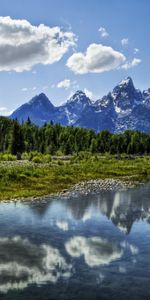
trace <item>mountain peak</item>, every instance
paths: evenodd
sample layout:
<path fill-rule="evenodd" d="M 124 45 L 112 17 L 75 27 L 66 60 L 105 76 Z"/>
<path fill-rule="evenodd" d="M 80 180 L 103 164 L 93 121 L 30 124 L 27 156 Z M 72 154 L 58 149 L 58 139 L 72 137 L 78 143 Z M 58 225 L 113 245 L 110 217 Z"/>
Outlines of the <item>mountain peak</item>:
<path fill-rule="evenodd" d="M 119 86 L 130 86 L 128 85 L 133 86 L 133 82 L 132 78 L 128 76 L 128 77 L 124 79 L 121 81 L 120 80 Z"/>
<path fill-rule="evenodd" d="M 79 97 L 85 97 L 86 96 L 84 92 L 82 90 L 78 90 L 70 97 L 73 99 Z"/>
<path fill-rule="evenodd" d="M 47 103 L 51 104 L 50 100 L 48 98 L 44 93 L 40 93 L 40 94 L 33 97 L 29 102 L 29 104 L 30 104 L 42 103 L 40 104 L 44 103 L 42 104 Z"/>
<path fill-rule="evenodd" d="M 114 107 L 117 114 L 119 113 L 119 114 L 123 116 L 125 115 L 129 115 L 132 111 L 135 106 L 136 105 L 142 102 L 142 95 L 140 91 L 136 89 L 135 88 L 131 77 L 128 77 L 124 79 L 114 88 L 112 93 L 111 94 L 114 103 Z"/>
<path fill-rule="evenodd" d="M 42 125 L 43 124 L 48 121 L 50 121 L 49 119 L 52 113 L 54 113 L 55 109 L 54 105 L 52 104 L 48 98 L 44 93 L 39 93 L 41 94 L 37 95 L 34 97 L 29 101 L 21 106 L 16 110 L 14 111 L 10 117 L 13 119 L 17 119 L 16 118 L 21 122 L 27 120 L 28 118 L 29 117 L 33 123 Z"/>
<path fill-rule="evenodd" d="M 112 96 L 114 100 L 119 97 L 120 98 L 126 98 L 126 96 L 133 96 L 133 92 L 134 93 L 136 89 L 135 88 L 131 77 L 126 77 L 128 78 L 123 79 L 117 86 L 113 89 Z"/>
<path fill-rule="evenodd" d="M 90 100 L 83 91 L 79 90 L 77 90 L 71 97 L 71 98 L 67 100 L 67 103 L 74 103 L 85 102 L 89 102 Z"/>
<path fill-rule="evenodd" d="M 44 93 L 37 95 L 28 102 L 24 104 L 15 111 L 13 113 L 9 118 L 15 119 L 17 118 L 19 122 L 25 121 L 29 117 L 34 124 L 42 125 L 46 122 L 50 122 L 51 120 L 55 123 L 59 123 L 66 126 L 70 125 L 91 128 L 97 131 L 107 129 L 111 132 L 121 132 L 128 129 L 133 130 L 139 130 L 147 132 L 150 132 L 150 88 L 142 92 L 135 88 L 131 77 L 128 77 L 119 82 L 114 89 L 105 96 L 93 103 L 82 90 L 77 90 L 71 98 L 62 105 L 55 107 Z"/>

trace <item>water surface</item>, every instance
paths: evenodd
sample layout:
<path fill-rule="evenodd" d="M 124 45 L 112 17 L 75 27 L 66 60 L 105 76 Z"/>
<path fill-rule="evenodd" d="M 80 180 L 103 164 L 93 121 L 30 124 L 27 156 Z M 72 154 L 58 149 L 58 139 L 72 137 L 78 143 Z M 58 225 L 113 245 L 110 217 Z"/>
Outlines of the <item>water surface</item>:
<path fill-rule="evenodd" d="M 66 299 L 71 300 L 84 299 L 88 300 L 103 299 L 150 299 L 150 183 L 146 185 L 126 191 L 112 192 L 102 192 L 98 195 L 74 196 L 67 198 L 53 198 L 41 203 L 11 203 L 0 204 L 0 299 L 5 300 L 31 299 L 50 300 Z"/>

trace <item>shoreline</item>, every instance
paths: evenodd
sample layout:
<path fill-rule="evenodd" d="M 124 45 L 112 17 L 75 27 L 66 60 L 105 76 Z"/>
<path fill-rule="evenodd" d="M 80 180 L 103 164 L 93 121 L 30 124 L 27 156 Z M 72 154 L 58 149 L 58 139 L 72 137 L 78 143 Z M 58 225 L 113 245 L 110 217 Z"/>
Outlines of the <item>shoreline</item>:
<path fill-rule="evenodd" d="M 4 162 L 0 163 L 0 202 L 23 201 L 37 201 L 37 199 L 46 199 L 50 197 L 81 193 L 86 194 L 90 192 L 94 193 L 103 190 L 119 189 L 136 186 L 136 185 L 150 180 L 150 156 L 137 157 L 133 160 L 126 160 L 123 156 L 119 160 L 114 156 L 109 155 L 107 156 L 100 156 L 95 159 L 95 156 L 91 156 L 88 160 L 85 159 L 73 162 L 74 161 L 66 161 L 62 164 L 59 160 L 56 162 L 52 161 L 51 163 L 35 163 L 27 161 Z"/>
<path fill-rule="evenodd" d="M 44 202 L 53 197 L 57 198 L 58 197 L 62 197 L 68 198 L 72 196 L 75 197 L 83 195 L 85 196 L 89 194 L 97 194 L 101 192 L 112 191 L 120 191 L 134 188 L 137 186 L 144 184 L 145 182 L 134 181 L 130 180 L 131 181 L 126 181 L 119 179 L 113 179 L 108 178 L 104 179 L 97 179 L 85 181 L 82 181 L 74 185 L 67 189 L 63 190 L 59 192 L 53 193 L 46 195 L 41 196 L 21 197 L 9 199 L 1 200 L 0 203 L 14 203 L 35 202 Z"/>

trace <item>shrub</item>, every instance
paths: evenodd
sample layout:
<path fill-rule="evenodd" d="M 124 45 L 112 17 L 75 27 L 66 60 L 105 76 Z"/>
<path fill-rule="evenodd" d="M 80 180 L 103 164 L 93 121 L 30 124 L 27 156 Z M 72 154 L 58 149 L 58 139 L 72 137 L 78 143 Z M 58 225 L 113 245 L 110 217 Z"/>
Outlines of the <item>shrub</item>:
<path fill-rule="evenodd" d="M 22 159 L 25 160 L 30 160 L 30 154 L 26 152 L 25 151 L 22 155 Z"/>
<path fill-rule="evenodd" d="M 35 156 L 34 158 L 33 156 L 32 162 L 35 163 L 42 163 L 42 160 L 40 156 Z"/>
<path fill-rule="evenodd" d="M 9 153 L 5 153 L 0 155 L 0 160 L 3 161 L 15 161 L 16 160 L 16 156 Z"/>
<path fill-rule="evenodd" d="M 64 165 L 64 162 L 62 160 L 58 160 L 57 164 L 58 162 L 58 165 L 62 166 L 60 165 Z"/>
<path fill-rule="evenodd" d="M 47 163 L 51 162 L 52 159 L 50 154 L 45 154 L 47 155 L 43 155 L 42 160 L 43 162 Z"/>
<path fill-rule="evenodd" d="M 56 156 L 63 156 L 64 155 L 62 151 L 60 150 L 59 149 L 56 153 Z"/>
<path fill-rule="evenodd" d="M 33 161 L 34 156 L 35 157 L 39 157 L 42 155 L 37 151 L 31 151 L 29 154 L 29 161 Z"/>

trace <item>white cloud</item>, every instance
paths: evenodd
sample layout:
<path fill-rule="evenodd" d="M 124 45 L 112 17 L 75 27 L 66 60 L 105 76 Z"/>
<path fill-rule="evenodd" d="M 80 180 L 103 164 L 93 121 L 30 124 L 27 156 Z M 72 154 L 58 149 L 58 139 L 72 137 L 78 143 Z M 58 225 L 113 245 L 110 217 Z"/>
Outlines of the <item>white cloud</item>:
<path fill-rule="evenodd" d="M 29 89 L 25 87 L 20 90 L 23 92 L 27 92 L 28 90 Z"/>
<path fill-rule="evenodd" d="M 98 31 L 99 31 L 102 38 L 108 37 L 109 35 L 109 34 L 105 28 L 104 27 L 100 27 Z"/>
<path fill-rule="evenodd" d="M 86 53 L 80 53 L 82 52 L 75 53 L 71 56 L 69 58 L 66 65 L 75 73 L 77 74 L 96 73 L 100 73 L 118 68 L 126 59 L 124 55 L 110 47 L 102 45 L 103 44 L 97 44 L 93 43 L 95 44 L 90 44 L 86 51 Z"/>
<path fill-rule="evenodd" d="M 0 71 L 14 71 L 21 72 L 25 70 L 30 70 L 34 65 L 39 64 L 47 65 L 48 64 L 52 64 L 60 60 L 67 51 L 71 47 L 75 46 L 76 40 L 75 35 L 71 32 L 64 32 L 58 27 L 49 27 L 42 24 L 35 26 L 31 25 L 28 21 L 24 20 L 16 20 L 9 17 L 0 17 Z"/>
<path fill-rule="evenodd" d="M 122 46 L 127 46 L 129 42 L 129 39 L 127 38 L 123 38 L 121 41 Z"/>
<path fill-rule="evenodd" d="M 138 48 L 134 48 L 134 54 L 137 54 L 140 50 Z"/>
<path fill-rule="evenodd" d="M 34 91 L 38 88 L 35 86 L 31 89 Z"/>
<path fill-rule="evenodd" d="M 6 293 L 10 290 L 22 290 L 28 286 L 32 284 L 38 284 L 42 285 L 48 282 L 56 283 L 59 278 L 65 278 L 71 276 L 71 265 L 67 264 L 65 260 L 61 254 L 60 254 L 59 250 L 48 245 L 36 245 L 32 243 L 27 239 L 23 239 L 20 237 L 14 237 L 12 238 L 0 238 L 0 292 Z"/>
<path fill-rule="evenodd" d="M 70 79 L 63 79 L 65 80 L 61 81 L 57 84 L 57 88 L 61 88 L 68 89 L 70 87 L 71 83 Z"/>
<path fill-rule="evenodd" d="M 0 116 L 7 116 L 12 115 L 10 114 L 14 111 L 10 111 L 7 107 L 0 107 Z"/>
<path fill-rule="evenodd" d="M 60 229 L 64 231 L 68 231 L 69 229 L 69 225 L 67 221 L 57 221 L 56 224 L 56 226 Z"/>
<path fill-rule="evenodd" d="M 136 66 L 140 64 L 141 63 L 141 59 L 137 58 L 132 58 L 134 59 L 130 62 L 128 62 L 122 65 L 121 68 L 127 70 Z"/>
<path fill-rule="evenodd" d="M 122 257 L 123 253 L 123 252 L 120 247 L 117 247 L 117 245 L 110 242 L 105 239 L 100 239 L 102 238 L 96 237 L 87 238 L 80 236 L 76 236 L 72 238 L 65 244 L 66 251 L 73 257 L 79 257 L 83 255 L 86 263 L 88 266 L 93 267 L 103 265 L 108 265 L 113 261 L 118 259 Z"/>
<path fill-rule="evenodd" d="M 94 97 L 93 92 L 89 90 L 86 88 L 84 88 L 84 92 L 88 98 L 93 99 Z"/>

